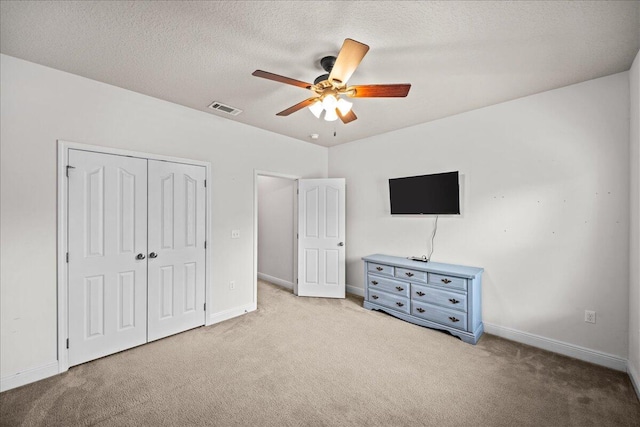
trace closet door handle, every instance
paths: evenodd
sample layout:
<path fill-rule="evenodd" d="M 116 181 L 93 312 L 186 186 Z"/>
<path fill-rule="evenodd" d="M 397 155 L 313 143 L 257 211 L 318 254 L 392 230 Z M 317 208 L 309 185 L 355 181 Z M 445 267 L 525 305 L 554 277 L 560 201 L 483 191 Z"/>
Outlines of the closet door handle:
<path fill-rule="evenodd" d="M 157 258 L 158 254 L 154 252 L 152 252 L 149 254 L 149 258 L 153 259 L 156 258 Z"/>
<path fill-rule="evenodd" d="M 142 260 L 146 258 L 146 256 L 144 254 L 140 253 L 136 256 L 136 260 Z"/>

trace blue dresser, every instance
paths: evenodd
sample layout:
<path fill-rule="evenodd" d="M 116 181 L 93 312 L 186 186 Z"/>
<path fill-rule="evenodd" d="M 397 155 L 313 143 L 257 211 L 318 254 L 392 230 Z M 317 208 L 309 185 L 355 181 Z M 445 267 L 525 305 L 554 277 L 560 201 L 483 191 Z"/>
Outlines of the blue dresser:
<path fill-rule="evenodd" d="M 380 310 L 406 321 L 422 326 L 449 331 L 453 335 L 468 343 L 476 344 L 484 330 L 482 321 L 481 298 L 481 284 L 482 268 L 431 262 L 424 262 L 398 257 L 377 254 L 362 258 L 365 262 L 365 294 L 364 307 L 373 310 Z"/>

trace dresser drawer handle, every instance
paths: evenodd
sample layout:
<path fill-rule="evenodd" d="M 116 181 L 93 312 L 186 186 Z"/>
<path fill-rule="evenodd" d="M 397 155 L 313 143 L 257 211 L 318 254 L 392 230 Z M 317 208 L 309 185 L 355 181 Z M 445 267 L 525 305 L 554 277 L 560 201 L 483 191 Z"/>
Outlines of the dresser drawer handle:
<path fill-rule="evenodd" d="M 418 307 L 416 310 L 420 313 L 424 313 L 426 311 L 422 308 Z"/>
<path fill-rule="evenodd" d="M 444 278 L 446 279 L 441 279 L 442 282 L 446 284 L 451 283 L 451 280 Z"/>
<path fill-rule="evenodd" d="M 372 297 L 371 298 L 375 300 L 377 300 L 379 297 L 376 295 L 372 295 Z"/>
<path fill-rule="evenodd" d="M 400 286 L 396 286 L 396 288 L 398 291 L 402 291 L 405 289 Z"/>
<path fill-rule="evenodd" d="M 454 323 L 459 321 L 460 320 L 456 318 L 452 316 L 448 318 L 453 322 L 454 322 Z"/>
<path fill-rule="evenodd" d="M 377 285 L 379 283 L 377 281 L 373 281 L 371 282 L 373 285 Z"/>
<path fill-rule="evenodd" d="M 419 296 L 423 296 L 426 294 L 420 291 L 419 291 L 415 293 Z"/>
<path fill-rule="evenodd" d="M 376 267 L 377 272 L 378 271 L 382 271 L 383 269 L 383 267 Z"/>
<path fill-rule="evenodd" d="M 400 307 L 404 306 L 405 305 L 401 302 L 396 302 L 396 305 Z"/>
<path fill-rule="evenodd" d="M 453 304 L 457 304 L 461 301 L 454 299 L 456 298 L 452 298 L 448 300 Z"/>
<path fill-rule="evenodd" d="M 410 272 L 406 272 L 405 274 L 409 277 L 415 276 L 414 275 L 414 274 Z"/>

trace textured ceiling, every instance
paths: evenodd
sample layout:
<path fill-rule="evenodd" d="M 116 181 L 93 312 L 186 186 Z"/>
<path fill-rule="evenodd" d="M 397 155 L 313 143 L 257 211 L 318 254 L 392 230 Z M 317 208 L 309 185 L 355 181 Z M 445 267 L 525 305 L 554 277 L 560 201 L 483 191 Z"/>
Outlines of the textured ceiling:
<path fill-rule="evenodd" d="M 203 111 L 305 141 L 332 146 L 540 92 L 628 70 L 640 46 L 640 2 L 521 1 L 505 2 L 316 1 L 124 2 L 1 1 L 0 6 L 0 49 L 3 53 Z M 353 84 L 412 83 L 407 99 L 353 99 L 358 120 L 348 124 L 318 120 L 306 109 L 284 118 L 274 114 L 312 95 L 307 90 L 250 76 L 256 68 L 310 82 L 323 73 L 318 60 L 325 55 L 336 54 L 346 37 L 369 44 L 370 50 L 348 83 Z M 232 117 L 206 108 L 214 99 L 243 110 L 242 114 Z M 319 134 L 318 140 L 312 141 L 309 134 Z"/>

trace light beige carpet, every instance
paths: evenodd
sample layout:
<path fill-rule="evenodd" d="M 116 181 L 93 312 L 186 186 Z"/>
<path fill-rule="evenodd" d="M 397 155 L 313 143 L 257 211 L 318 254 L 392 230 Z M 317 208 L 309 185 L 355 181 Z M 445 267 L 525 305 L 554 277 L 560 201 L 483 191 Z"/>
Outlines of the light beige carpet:
<path fill-rule="evenodd" d="M 185 426 L 189 425 L 318 426 L 640 426 L 640 406 L 626 374 L 553 354 L 485 334 L 475 347 L 449 335 L 410 324 L 379 312 L 363 310 L 361 297 L 337 300 L 294 297 L 289 290 L 260 282 L 258 311 L 209 327 L 203 327 L 70 369 L 67 373 L 0 394 L 0 424 L 5 425 L 42 425 Z"/>

